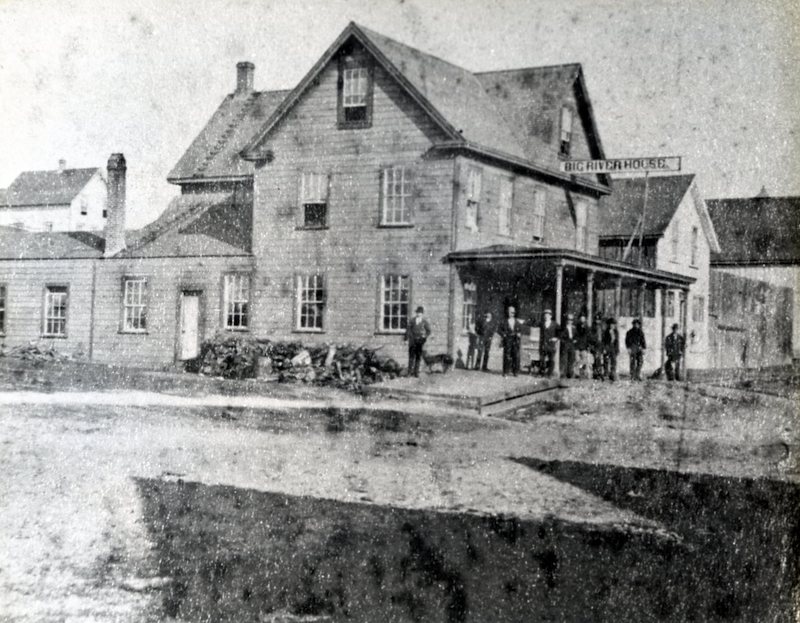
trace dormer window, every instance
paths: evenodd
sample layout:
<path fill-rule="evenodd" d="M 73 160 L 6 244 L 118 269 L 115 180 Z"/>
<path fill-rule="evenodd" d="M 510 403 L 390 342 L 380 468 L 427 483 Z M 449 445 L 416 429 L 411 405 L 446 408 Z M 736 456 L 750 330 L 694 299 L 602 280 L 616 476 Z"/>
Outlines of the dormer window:
<path fill-rule="evenodd" d="M 559 154 L 564 157 L 569 157 L 570 153 L 572 132 L 573 116 L 572 110 L 565 106 L 561 111 L 560 134 L 560 143 Z"/>
<path fill-rule="evenodd" d="M 366 62 L 357 60 L 348 54 L 340 58 L 338 101 L 338 124 L 340 128 L 365 128 L 371 126 L 372 101 L 372 68 Z"/>

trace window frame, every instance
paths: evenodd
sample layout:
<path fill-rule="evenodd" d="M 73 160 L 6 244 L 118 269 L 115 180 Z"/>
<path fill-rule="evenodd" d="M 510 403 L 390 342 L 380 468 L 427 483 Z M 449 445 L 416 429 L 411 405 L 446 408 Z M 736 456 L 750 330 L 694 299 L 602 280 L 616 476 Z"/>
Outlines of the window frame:
<path fill-rule="evenodd" d="M 246 332 L 250 330 L 250 326 L 252 313 L 252 273 L 243 271 L 228 271 L 222 274 L 221 311 L 222 316 L 221 321 L 222 329 L 226 331 L 235 332 Z M 230 300 L 229 297 L 230 290 L 229 285 L 229 280 L 236 285 L 236 279 L 247 278 L 246 298 L 243 300 Z M 238 316 L 240 319 L 240 324 L 235 324 L 229 325 L 229 320 Z M 235 312 L 236 304 L 240 305 L 244 304 L 244 311 Z M 229 307 L 233 305 L 234 312 L 229 312 Z M 241 322 L 241 318 L 244 318 L 244 323 Z"/>
<path fill-rule="evenodd" d="M 515 191 L 513 178 L 501 175 L 498 180 L 498 234 L 502 236 L 512 237 L 513 225 L 513 208 Z M 507 196 L 507 205 L 504 204 L 506 194 Z"/>
<path fill-rule="evenodd" d="M 462 297 L 462 334 L 467 333 L 472 325 L 476 323 L 477 303 L 477 284 L 473 281 L 468 281 L 463 284 Z M 469 297 L 466 293 L 471 292 Z"/>
<path fill-rule="evenodd" d="M 588 203 L 585 199 L 580 199 L 575 201 L 575 247 L 577 251 L 586 252 L 588 245 Z"/>
<path fill-rule="evenodd" d="M 668 318 L 675 318 L 675 292 L 669 289 L 666 293 L 664 304 L 664 309 L 661 314 Z"/>
<path fill-rule="evenodd" d="M 412 280 L 410 274 L 396 273 L 381 273 L 378 278 L 378 285 L 379 289 L 378 304 L 377 332 L 383 334 L 403 335 L 406 331 L 410 317 L 410 312 L 412 304 Z M 405 289 L 398 287 L 399 296 L 397 300 L 393 300 L 387 301 L 386 297 L 387 287 L 387 279 L 393 279 L 393 277 L 400 280 L 399 286 L 403 285 L 403 280 L 405 280 Z M 400 314 L 385 316 L 386 307 L 392 305 L 405 306 L 405 315 Z M 398 317 L 398 327 L 392 328 L 390 322 L 388 328 L 385 320 Z M 402 291 L 406 292 L 405 300 L 402 299 Z"/>
<path fill-rule="evenodd" d="M 122 279 L 122 283 L 121 294 L 122 298 L 121 303 L 122 304 L 120 326 L 120 333 L 143 334 L 147 334 L 147 315 L 149 299 L 148 292 L 148 278 L 143 275 L 125 275 Z M 128 292 L 128 283 L 139 283 L 143 284 L 140 294 L 140 302 L 129 305 L 127 296 Z M 143 321 L 143 326 L 137 328 L 128 326 L 128 307 L 141 309 L 140 321 Z"/>
<path fill-rule="evenodd" d="M 80 202 L 80 215 L 83 216 L 87 216 L 88 214 L 88 201 L 85 197 L 81 197 Z"/>
<path fill-rule="evenodd" d="M 343 53 L 339 58 L 339 64 L 337 86 L 337 129 L 362 129 L 371 127 L 372 121 L 374 86 L 374 64 L 364 59 L 356 61 L 347 53 Z M 345 91 L 348 79 L 347 72 L 364 70 L 366 82 L 364 98 L 364 119 L 347 119 L 347 109 L 363 108 L 361 106 L 347 105 L 345 101 L 346 96 Z"/>
<path fill-rule="evenodd" d="M 389 165 L 381 169 L 381 188 L 380 227 L 405 227 L 413 225 L 413 208 L 412 204 L 413 192 L 413 171 L 408 165 Z M 401 199 L 400 215 L 406 219 L 396 220 L 387 220 L 388 204 L 390 199 L 394 200 Z M 389 189 L 396 190 L 397 186 L 396 174 L 399 170 L 401 176 L 400 187 L 400 194 L 390 193 Z M 391 211 L 393 215 L 399 211 L 394 206 Z M 390 175 L 393 180 L 390 184 Z"/>
<path fill-rule="evenodd" d="M 545 232 L 547 205 L 548 190 L 543 187 L 535 187 L 534 192 L 533 221 L 533 230 L 532 237 L 534 240 L 541 241 L 545 239 Z"/>
<path fill-rule="evenodd" d="M 559 157 L 564 158 L 568 158 L 571 153 L 572 140 L 574 124 L 574 111 L 568 106 L 565 105 L 561 107 L 559 121 Z"/>
<path fill-rule="evenodd" d="M 465 213 L 465 227 L 476 234 L 480 229 L 480 210 L 483 180 L 483 169 L 475 165 L 470 165 L 467 170 Z"/>
<path fill-rule="evenodd" d="M 300 223 L 297 228 L 313 230 L 329 228 L 330 174 L 313 171 L 300 171 L 298 183 L 298 200 L 300 211 Z M 312 206 L 316 207 L 323 206 L 323 224 L 309 224 L 307 209 Z"/>
<path fill-rule="evenodd" d="M 671 224 L 671 236 L 670 240 L 671 248 L 671 254 L 670 258 L 672 262 L 677 262 L 679 257 L 680 236 L 680 232 L 679 223 L 676 221 Z"/>
<path fill-rule="evenodd" d="M 8 284 L 5 282 L 0 282 L 0 336 L 5 336 L 7 331 L 8 313 Z"/>
<path fill-rule="evenodd" d="M 42 313 L 41 334 L 41 338 L 58 339 L 65 339 L 68 337 L 69 315 L 69 284 L 59 283 L 46 283 L 43 289 Z M 54 320 L 63 320 L 63 332 L 59 333 L 51 332 L 47 332 L 48 322 L 50 319 L 49 312 L 50 304 L 49 306 L 48 296 L 57 290 L 59 294 L 64 294 L 64 301 L 63 305 L 64 311 L 63 318 L 54 318 Z"/>
<path fill-rule="evenodd" d="M 705 321 L 705 295 L 693 295 L 692 302 L 692 322 L 701 323 Z"/>
<path fill-rule="evenodd" d="M 327 280 L 325 274 L 317 272 L 318 273 L 299 273 L 295 275 L 295 285 L 294 332 L 309 333 L 324 333 L 327 328 Z M 312 318 L 318 318 L 321 326 L 317 327 L 310 326 L 306 327 L 302 326 L 303 319 L 307 317 L 312 317 L 303 313 L 303 305 L 313 305 L 319 307 L 318 311 L 314 314 Z M 321 296 L 315 300 L 305 300 L 303 294 L 312 291 L 321 292 Z M 309 279 L 319 279 L 320 283 L 314 288 L 309 287 Z"/>
<path fill-rule="evenodd" d="M 699 238 L 699 229 L 697 226 L 693 226 L 691 230 L 690 253 L 690 266 L 695 267 L 697 266 L 697 262 Z"/>

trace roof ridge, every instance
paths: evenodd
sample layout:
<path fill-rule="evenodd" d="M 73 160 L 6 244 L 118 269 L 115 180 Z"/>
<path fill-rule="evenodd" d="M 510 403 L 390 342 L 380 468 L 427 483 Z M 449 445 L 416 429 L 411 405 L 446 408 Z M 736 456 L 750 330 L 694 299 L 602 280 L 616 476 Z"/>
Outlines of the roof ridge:
<path fill-rule="evenodd" d="M 18 174 L 18 176 L 27 173 L 55 173 L 71 171 L 94 171 L 101 170 L 103 167 L 71 167 L 73 168 L 57 169 L 48 169 L 26 170 Z"/>
<path fill-rule="evenodd" d="M 501 73 L 509 73 L 523 71 L 527 70 L 560 68 L 573 66 L 581 68 L 583 63 L 579 62 L 568 62 L 570 63 L 551 64 L 547 65 L 529 66 L 514 68 L 493 70 L 477 71 L 471 72 L 476 76 L 488 74 Z"/>

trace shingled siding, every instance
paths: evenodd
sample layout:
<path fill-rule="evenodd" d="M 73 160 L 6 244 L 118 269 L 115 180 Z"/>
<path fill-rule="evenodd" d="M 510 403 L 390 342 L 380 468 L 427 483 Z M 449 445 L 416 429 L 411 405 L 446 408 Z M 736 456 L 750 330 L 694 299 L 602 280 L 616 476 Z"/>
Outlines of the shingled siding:
<path fill-rule="evenodd" d="M 192 257 L 188 258 L 153 258 L 104 260 L 98 263 L 95 302 L 95 325 L 93 355 L 93 361 L 149 368 L 171 365 L 174 361 L 177 347 L 180 297 L 183 290 L 201 290 L 201 338 L 211 337 L 222 325 L 222 274 L 231 271 L 252 272 L 252 257 Z M 147 282 L 147 330 L 143 333 L 122 333 L 123 278 L 127 276 L 145 277 Z"/>
<path fill-rule="evenodd" d="M 434 332 L 428 348 L 432 353 L 447 350 L 450 268 L 441 261 L 451 249 L 453 159 L 423 158 L 440 131 L 387 74 L 375 66 L 372 123 L 370 129 L 337 129 L 337 65 L 335 61 L 323 70 L 316 82 L 273 131 L 266 145 L 274 154 L 274 160 L 256 171 L 254 213 L 254 245 L 258 274 L 255 290 L 254 333 L 307 342 L 352 342 L 386 346 L 386 351 L 405 362 L 406 347 L 400 335 L 387 335 L 378 330 L 379 276 L 385 273 L 411 275 L 411 308 L 424 304 Z M 386 165 L 408 166 L 414 177 L 411 187 L 412 227 L 380 227 L 381 169 Z M 327 295 L 324 333 L 296 332 L 296 275 L 316 273 L 324 274 Z M 327 230 L 302 230 L 302 211 L 299 206 L 300 175 L 302 171 L 329 174 Z"/>
<path fill-rule="evenodd" d="M 0 261 L 0 284 L 6 285 L 7 293 L 5 335 L 0 339 L 7 348 L 39 341 L 46 345 L 52 345 L 57 351 L 72 355 L 89 355 L 92 274 L 92 259 L 81 260 L 14 260 Z M 43 338 L 44 292 L 47 285 L 68 286 L 66 338 Z"/>

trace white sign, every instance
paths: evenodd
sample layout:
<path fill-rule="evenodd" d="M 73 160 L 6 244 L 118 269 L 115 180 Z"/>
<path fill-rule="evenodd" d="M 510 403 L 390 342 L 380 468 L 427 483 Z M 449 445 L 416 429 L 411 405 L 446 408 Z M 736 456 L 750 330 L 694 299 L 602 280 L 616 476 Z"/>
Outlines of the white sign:
<path fill-rule="evenodd" d="M 681 157 L 676 155 L 671 157 L 649 157 L 591 160 L 569 160 L 560 162 L 560 170 L 565 173 L 576 174 L 635 173 L 658 172 L 677 172 L 681 170 Z"/>

